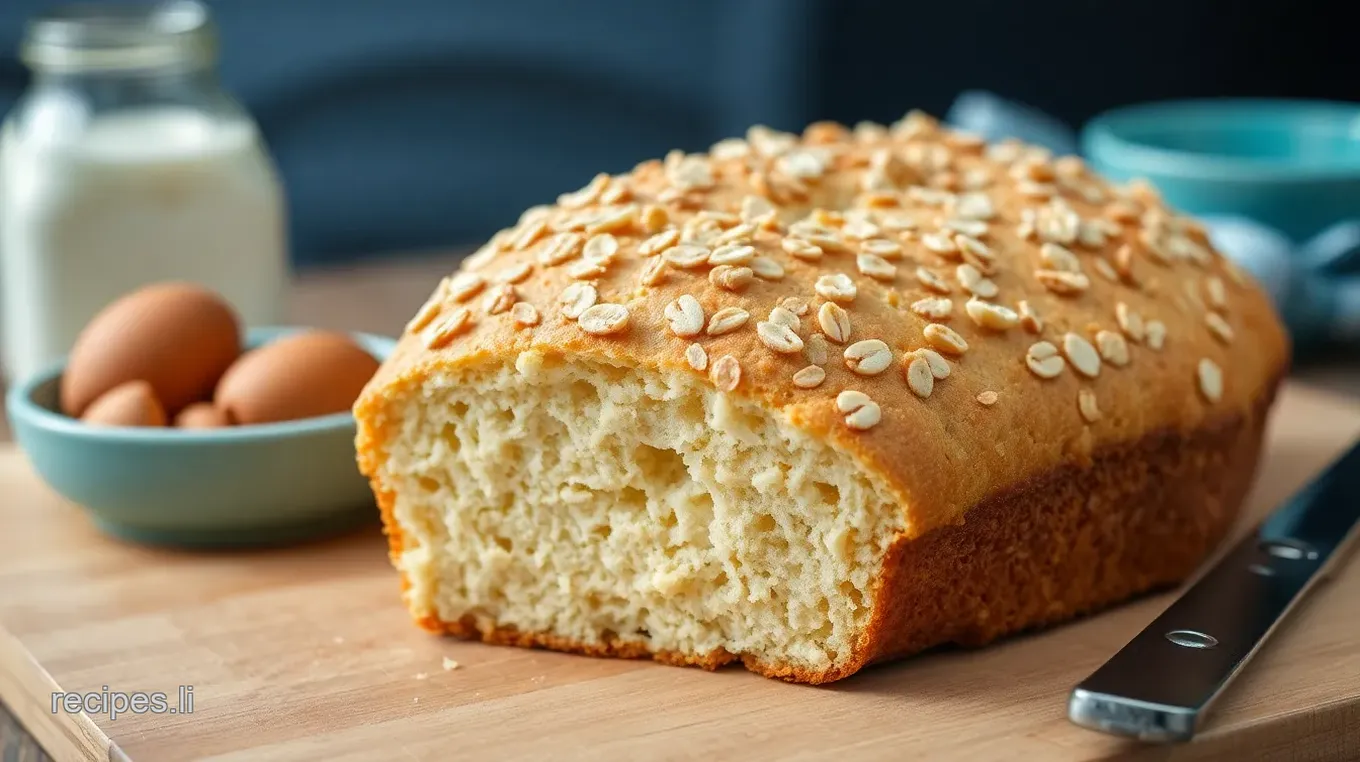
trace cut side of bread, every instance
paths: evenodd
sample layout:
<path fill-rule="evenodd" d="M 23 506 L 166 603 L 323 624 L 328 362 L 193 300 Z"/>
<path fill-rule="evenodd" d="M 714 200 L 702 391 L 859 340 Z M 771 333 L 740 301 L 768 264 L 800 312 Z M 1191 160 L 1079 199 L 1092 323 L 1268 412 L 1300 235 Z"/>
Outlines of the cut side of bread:
<path fill-rule="evenodd" d="M 802 674 L 822 674 L 847 663 L 867 625 L 881 560 L 905 521 L 885 483 L 864 472 L 851 457 L 754 404 L 719 393 L 686 373 L 663 374 L 524 352 L 511 364 L 495 364 L 431 378 L 393 411 L 395 433 L 378 475 L 397 496 L 392 510 L 404 542 L 395 562 L 409 581 L 408 600 L 417 615 L 441 621 L 467 621 L 477 629 L 551 634 L 578 647 L 664 653 L 679 661 L 710 663 L 749 653 Z"/>
<path fill-rule="evenodd" d="M 1289 341 L 1263 290 L 1213 248 L 1201 224 L 1172 211 L 1147 184 L 1113 185 L 1090 173 L 1080 160 L 1012 142 L 990 146 L 915 113 L 888 127 L 815 124 L 798 136 L 757 127 L 702 154 L 674 153 L 619 176 L 603 174 L 551 205 L 529 210 L 437 285 L 356 404 L 358 466 L 373 484 L 410 612 L 425 629 L 497 643 L 715 667 L 737 660 L 767 676 L 817 684 L 843 678 L 870 664 L 946 643 L 976 644 L 1085 613 L 1185 578 L 1228 530 L 1251 484 L 1267 414 L 1289 362 Z"/>

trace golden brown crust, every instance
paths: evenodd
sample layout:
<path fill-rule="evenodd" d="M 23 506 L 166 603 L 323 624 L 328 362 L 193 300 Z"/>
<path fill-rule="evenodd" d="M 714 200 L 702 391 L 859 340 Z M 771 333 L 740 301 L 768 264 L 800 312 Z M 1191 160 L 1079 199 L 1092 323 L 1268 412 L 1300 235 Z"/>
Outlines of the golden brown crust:
<path fill-rule="evenodd" d="M 1069 464 L 994 496 L 968 512 L 962 525 L 944 527 L 916 540 L 899 539 L 886 555 L 873 620 L 853 662 L 834 673 L 816 676 L 813 682 L 826 682 L 852 674 L 863 665 L 913 653 L 945 642 L 977 647 L 1008 634 L 1065 620 L 1186 579 L 1232 527 L 1253 480 L 1269 408 L 1276 392 L 1273 384 L 1245 415 L 1221 419 L 1188 433 L 1171 429 L 1150 433 L 1134 444 L 1104 449 L 1087 464 Z"/>
<path fill-rule="evenodd" d="M 676 666 L 689 666 L 715 670 L 734 661 L 736 657 L 722 650 L 707 654 L 687 654 L 670 651 L 651 652 L 644 644 L 626 641 L 607 635 L 602 643 L 594 644 L 582 643 L 548 633 L 529 633 L 521 632 L 512 627 L 480 626 L 470 618 L 452 622 L 444 622 L 433 617 L 416 619 L 417 625 L 430 631 L 470 640 L 479 640 L 485 643 L 530 648 L 541 648 L 595 657 L 635 659 L 649 658 L 659 662 Z"/>
<path fill-rule="evenodd" d="M 760 660 L 759 655 L 651 653 L 642 644 L 614 639 L 590 645 L 544 633 L 523 633 L 510 628 L 480 627 L 470 619 L 445 623 L 432 616 L 416 619 L 427 630 L 497 644 L 543 648 L 600 657 L 649 658 L 668 664 L 716 669 L 739 659 L 752 672 L 789 681 L 819 684 L 844 679 L 870 664 L 910 655 L 944 643 L 979 647 L 1004 636 L 1088 614 L 1145 592 L 1177 584 L 1193 572 L 1229 530 L 1251 485 L 1278 379 L 1245 415 L 1223 418 L 1192 433 L 1169 429 L 1149 434 L 1136 444 L 1102 449 L 1087 463 L 1071 463 L 990 498 L 967 513 L 964 523 L 940 528 L 918 538 L 899 537 L 887 553 L 879 579 L 873 619 L 850 661 L 825 672 L 811 672 Z M 386 502 L 383 515 L 396 549 L 401 541 Z"/>

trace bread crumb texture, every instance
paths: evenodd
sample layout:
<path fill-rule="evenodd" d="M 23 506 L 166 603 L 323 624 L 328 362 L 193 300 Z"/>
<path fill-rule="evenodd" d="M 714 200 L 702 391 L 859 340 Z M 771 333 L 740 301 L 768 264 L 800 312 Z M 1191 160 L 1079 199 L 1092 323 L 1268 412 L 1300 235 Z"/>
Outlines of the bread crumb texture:
<path fill-rule="evenodd" d="M 1081 161 L 1011 141 L 988 145 L 915 111 L 891 126 L 814 124 L 800 136 L 757 127 L 702 154 L 672 153 L 530 209 L 438 284 L 357 404 L 359 463 L 378 497 L 408 607 L 424 627 L 487 640 L 714 667 L 737 658 L 764 674 L 815 683 L 838 679 L 873 661 L 953 640 L 983 616 L 989 638 L 1072 615 L 1183 577 L 1224 531 L 1249 483 L 1264 416 L 1289 360 L 1286 337 L 1262 290 L 1212 248 L 1201 225 L 1169 209 L 1146 183 L 1115 186 L 1089 173 Z M 968 568 L 998 574 L 976 609 L 943 604 L 948 591 L 901 573 L 928 546 L 941 548 L 936 564 L 980 585 Z M 1025 555 L 1026 547 L 1080 542 L 1095 544 L 1106 560 L 1086 567 Z M 1076 508 L 1126 528 L 1115 536 L 1077 538 Z M 1174 475 L 1202 480 L 1179 497 L 1139 488 L 1143 480 Z M 1074 493 L 1055 484 L 1098 472 L 1094 493 Z M 1004 494 L 1015 522 L 990 513 Z"/>

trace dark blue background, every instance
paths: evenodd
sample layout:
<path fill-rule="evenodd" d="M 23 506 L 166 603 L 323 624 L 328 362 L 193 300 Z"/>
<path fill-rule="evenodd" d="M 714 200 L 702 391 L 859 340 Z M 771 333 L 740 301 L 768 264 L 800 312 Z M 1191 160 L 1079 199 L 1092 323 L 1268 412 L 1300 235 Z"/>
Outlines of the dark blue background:
<path fill-rule="evenodd" d="M 1359 98 L 1360 47 L 1351 43 L 1331 4 L 1156 0 L 1135 3 L 958 0 L 942 3 L 855 0 L 220 0 L 210 3 L 220 26 L 223 80 L 259 119 L 289 189 L 295 261 L 304 265 L 378 253 L 468 244 L 513 221 L 520 210 L 582 184 L 599 170 L 620 171 L 674 147 L 699 150 L 756 122 L 794 130 L 817 118 L 893 120 L 911 106 L 942 114 L 959 90 L 982 87 L 1043 108 L 1074 124 L 1119 103 L 1167 97 L 1244 94 Z M 14 56 L 25 18 L 54 3 L 37 0 L 0 0 L 0 113 L 6 110 L 26 85 L 27 75 Z"/>

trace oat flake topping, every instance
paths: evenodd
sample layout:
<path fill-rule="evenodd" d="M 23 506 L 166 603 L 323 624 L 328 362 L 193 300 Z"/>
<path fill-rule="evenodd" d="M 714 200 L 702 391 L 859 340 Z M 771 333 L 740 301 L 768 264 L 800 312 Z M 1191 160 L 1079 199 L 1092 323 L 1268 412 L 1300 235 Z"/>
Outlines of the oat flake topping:
<path fill-rule="evenodd" d="M 1117 188 L 1094 176 L 1081 160 L 1008 141 L 992 145 L 916 113 L 890 126 L 816 124 L 802 136 L 761 127 L 719 143 L 706 153 L 675 152 L 621 175 L 600 174 L 500 231 L 433 291 L 405 328 L 429 349 L 454 351 L 500 329 L 528 342 L 567 334 L 586 342 L 643 342 L 730 393 L 797 392 L 797 400 L 832 406 L 849 431 L 865 432 L 890 419 L 904 392 L 928 408 L 963 389 L 983 407 L 994 407 L 1003 395 L 1061 395 L 1076 424 L 1104 421 L 1100 400 L 1114 411 L 1130 376 L 1123 369 L 1177 361 L 1165 347 L 1198 354 L 1192 378 L 1181 377 L 1184 391 L 1210 406 L 1223 399 L 1225 359 L 1252 324 L 1238 302 L 1249 280 L 1212 250 L 1202 226 L 1173 212 L 1146 183 Z"/>

